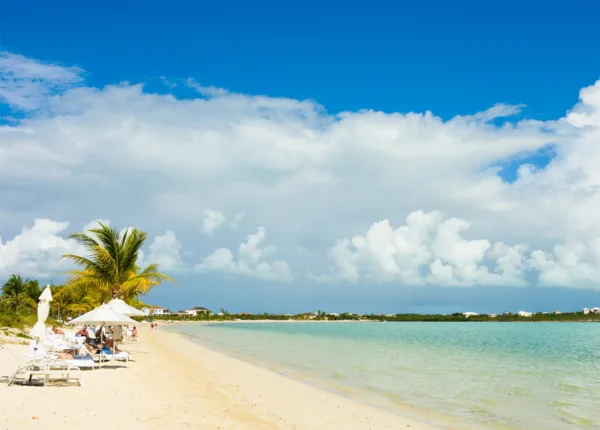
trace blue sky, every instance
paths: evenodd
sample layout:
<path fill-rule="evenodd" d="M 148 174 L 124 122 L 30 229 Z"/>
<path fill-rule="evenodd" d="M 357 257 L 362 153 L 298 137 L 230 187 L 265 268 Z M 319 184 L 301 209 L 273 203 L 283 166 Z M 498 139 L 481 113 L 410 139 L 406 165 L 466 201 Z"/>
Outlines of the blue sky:
<path fill-rule="evenodd" d="M 146 1 L 87 3 L 68 1 L 56 3 L 26 1 L 5 3 L 2 9 L 2 43 L 5 48 L 25 55 L 79 66 L 89 71 L 89 83 L 99 86 L 124 80 L 136 82 L 160 76 L 182 78 L 193 77 L 202 83 L 244 93 L 315 99 L 332 112 L 366 108 L 394 112 L 431 110 L 445 118 L 482 110 L 498 102 L 529 105 L 525 115 L 541 119 L 557 118 L 573 104 L 578 90 L 598 79 L 600 63 L 595 42 L 600 39 L 600 31 L 595 20 L 600 8 L 596 2 L 578 0 L 570 2 L 524 1 L 394 2 L 385 1 L 357 2 L 333 2 L 305 1 L 300 3 L 256 1 L 191 2 L 178 0 L 170 2 Z"/>
<path fill-rule="evenodd" d="M 58 275 L 49 260 L 62 250 L 24 251 L 17 239 L 25 226 L 37 240 L 60 238 L 96 219 L 109 219 L 115 226 L 136 225 L 149 232 L 154 248 L 145 250 L 145 258 L 156 258 L 173 271 L 178 285 L 157 289 L 147 300 L 177 308 L 194 305 L 250 311 L 300 311 L 320 308 L 361 312 L 493 310 L 594 306 L 599 304 L 600 260 L 594 250 L 599 231 L 594 220 L 599 207 L 593 163 L 598 156 L 585 142 L 596 142 L 598 103 L 594 84 L 600 76 L 598 4 L 590 1 L 554 2 L 496 2 L 252 2 L 73 2 L 10 2 L 0 6 L 0 45 L 5 52 L 0 89 L 2 122 L 9 125 L 0 139 L 7 167 L 38 171 L 50 164 L 61 167 L 33 178 L 6 177 L 0 195 L 6 205 L 0 215 L 5 258 L 0 247 L 0 275 L 20 269 L 52 279 Z M 401 251 L 396 238 L 404 224 L 418 238 L 414 249 Z M 406 262 L 422 257 L 419 250 L 430 252 L 414 275 Z M 99 188 L 95 201 L 85 196 L 88 185 Z M 427 234 L 430 223 L 438 223 L 436 240 Z M 373 246 L 358 249 L 353 236 Z M 394 249 L 394 264 L 380 249 Z M 46 219 L 58 224 L 34 225 L 34 219 Z M 482 267 L 498 276 L 481 275 Z M 206 221 L 219 225 L 203 230 Z M 389 219 L 392 229 L 378 223 Z M 578 98 L 584 87 L 588 98 Z"/>

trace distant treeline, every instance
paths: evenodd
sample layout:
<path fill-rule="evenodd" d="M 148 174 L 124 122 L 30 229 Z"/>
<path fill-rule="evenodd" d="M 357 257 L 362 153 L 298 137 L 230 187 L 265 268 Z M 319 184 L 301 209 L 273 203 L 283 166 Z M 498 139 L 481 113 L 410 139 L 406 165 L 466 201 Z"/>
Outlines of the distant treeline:
<path fill-rule="evenodd" d="M 176 315 L 154 316 L 148 317 L 154 320 L 185 321 L 225 321 L 242 320 L 247 321 L 260 320 L 337 321 L 414 322 L 545 322 L 600 322 L 600 314 L 576 312 L 557 314 L 553 313 L 541 314 L 535 314 L 530 317 L 522 317 L 517 314 L 507 313 L 493 317 L 484 314 L 466 317 L 461 313 L 447 314 L 410 314 L 378 315 L 374 314 L 364 315 L 345 313 L 337 315 L 331 315 L 326 313 L 289 315 L 264 313 L 260 314 L 234 314 L 222 311 L 222 315 L 203 313 L 196 316 L 186 315 Z"/>

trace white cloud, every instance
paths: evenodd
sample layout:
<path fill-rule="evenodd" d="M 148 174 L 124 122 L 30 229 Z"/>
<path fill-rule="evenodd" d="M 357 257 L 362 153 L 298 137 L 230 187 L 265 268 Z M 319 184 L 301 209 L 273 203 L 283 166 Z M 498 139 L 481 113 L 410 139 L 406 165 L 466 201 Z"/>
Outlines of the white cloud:
<path fill-rule="evenodd" d="M 319 273 L 326 271 L 325 254 L 335 239 L 360 231 L 377 219 L 406 216 L 418 209 L 427 214 L 437 210 L 472 224 L 467 232 L 462 222 L 446 223 L 448 237 L 434 246 L 425 236 L 422 241 L 431 258 L 420 248 L 400 264 L 395 259 L 393 245 L 384 240 L 394 229 L 381 224 L 368 240 L 382 240 L 388 251 L 359 252 L 361 259 L 354 261 L 358 248 L 349 240 L 338 245 L 339 272 L 349 280 L 398 278 L 433 283 L 489 284 L 522 277 L 524 252 L 516 243 L 541 250 L 549 261 L 560 261 L 553 250 L 557 244 L 585 243 L 600 235 L 600 170 L 600 82 L 581 90 L 579 102 L 561 118 L 552 121 L 514 120 L 522 106 L 496 105 L 485 111 L 443 120 L 430 112 L 401 114 L 370 111 L 330 113 L 314 101 L 247 95 L 201 86 L 199 98 L 181 100 L 170 94 L 147 94 L 142 84 L 68 88 L 77 83 L 82 71 L 5 54 L 0 66 L 0 96 L 15 109 L 39 109 L 39 115 L 17 120 L 13 125 L 0 127 L 0 180 L 9 186 L 0 188 L 2 226 L 14 230 L 36 218 L 69 219 L 76 226 L 102 215 L 121 225 L 151 226 L 153 231 L 176 231 L 186 252 L 204 256 L 203 242 L 194 237 L 207 208 L 217 208 L 224 219 L 244 209 L 252 223 L 268 226 L 270 237 L 284 260 L 294 256 L 293 266 Z M 513 184 L 501 180 L 498 166 L 507 160 L 517 160 L 551 146 L 556 156 L 547 167 L 521 166 Z M 236 218 L 205 229 L 205 234 L 233 235 Z M 562 278 L 567 286 L 585 286 L 575 275 Z M 375 254 L 381 258 L 375 267 L 362 260 Z M 411 272 L 423 260 L 424 274 Z M 309 251 L 296 254 L 299 245 Z M 546 283 L 546 275 L 540 274 L 540 282 Z M 592 257 L 584 258 L 594 267 Z"/>
<path fill-rule="evenodd" d="M 205 217 L 203 221 L 201 226 L 201 230 L 209 237 L 214 237 L 215 231 L 221 227 L 227 220 L 225 216 L 222 212 L 213 210 L 208 210 L 208 208 L 205 212 Z"/>
<path fill-rule="evenodd" d="M 270 246 L 262 247 L 266 234 L 264 227 L 258 227 L 257 233 L 248 236 L 247 241 L 239 245 L 237 260 L 231 250 L 224 248 L 220 248 L 216 250 L 203 260 L 201 264 L 194 266 L 198 272 L 220 272 L 232 275 L 252 278 L 267 281 L 291 281 L 293 277 L 289 266 L 287 262 L 279 260 L 272 260 L 268 261 L 270 256 L 275 253 L 276 249 Z"/>
<path fill-rule="evenodd" d="M 36 109 L 46 103 L 47 97 L 61 92 L 81 82 L 83 70 L 76 67 L 67 67 L 30 59 L 23 56 L 6 52 L 0 52 L 0 99 L 15 108 L 26 111 Z"/>
<path fill-rule="evenodd" d="M 569 286 L 573 287 L 600 290 L 600 236 L 586 242 L 573 242 L 555 246 L 551 253 L 538 250 L 532 252 L 529 262 L 531 268 L 539 272 L 539 284 L 543 286 Z"/>
<path fill-rule="evenodd" d="M 204 211 L 204 218 L 201 227 L 201 231 L 209 237 L 214 237 L 216 231 L 226 224 L 230 227 L 231 230 L 235 230 L 239 227 L 239 223 L 246 217 L 246 213 L 235 213 L 234 218 L 229 220 L 222 212 L 208 209 Z"/>
<path fill-rule="evenodd" d="M 446 218 L 439 212 L 426 213 L 419 211 L 409 215 L 404 226 L 394 229 L 387 220 L 373 224 L 364 235 L 342 240 L 329 252 L 333 264 L 332 273 L 328 275 L 314 276 L 315 279 L 325 281 L 347 281 L 355 283 L 362 279 L 378 282 L 395 282 L 407 285 L 421 285 L 428 284 L 446 286 L 499 285 L 512 286 L 525 285 L 524 270 L 525 272 L 524 245 L 510 246 L 500 242 L 492 244 L 486 239 L 469 240 L 462 237 L 471 227 L 467 221 L 455 218 Z"/>
<path fill-rule="evenodd" d="M 148 263 L 146 264 L 158 264 L 161 271 L 165 272 L 174 271 L 182 271 L 186 269 L 186 265 L 182 260 L 180 253 L 181 249 L 181 244 L 173 231 L 169 230 L 164 235 L 156 236 L 149 246 L 150 251 L 147 259 Z M 146 262 L 145 257 L 142 261 Z"/>
<path fill-rule="evenodd" d="M 204 86 L 198 83 L 194 80 L 189 77 L 186 81 L 186 85 L 191 88 L 195 90 L 200 94 L 207 97 L 214 97 L 225 96 L 229 94 L 227 90 L 213 86 Z"/>
<path fill-rule="evenodd" d="M 72 240 L 61 237 L 69 226 L 69 222 L 59 222 L 46 219 L 35 219 L 33 227 L 23 227 L 20 233 L 11 240 L 3 241 L 0 237 L 0 276 L 8 276 L 12 274 L 20 274 L 26 277 L 40 277 L 45 278 L 65 270 L 70 267 L 68 262 L 60 258 L 66 253 L 77 253 L 82 251 L 78 244 Z"/>
<path fill-rule="evenodd" d="M 60 222 L 47 219 L 36 219 L 32 227 L 23 227 L 18 235 L 9 240 L 3 240 L 0 236 L 0 277 L 6 277 L 13 273 L 28 277 L 48 278 L 57 275 L 74 268 L 73 264 L 67 260 L 60 258 L 65 254 L 86 255 L 86 250 L 74 240 L 68 238 L 70 222 Z M 186 270 L 187 266 L 180 256 L 181 244 L 173 231 L 169 230 L 163 235 L 156 236 L 148 246 L 149 252 L 147 258 L 142 251 L 140 262 L 143 265 L 154 263 L 159 264 L 161 270 L 166 272 L 175 271 L 180 272 Z M 86 231 L 97 226 L 98 221 L 109 224 L 109 220 L 96 220 L 85 224 L 83 231 Z"/>

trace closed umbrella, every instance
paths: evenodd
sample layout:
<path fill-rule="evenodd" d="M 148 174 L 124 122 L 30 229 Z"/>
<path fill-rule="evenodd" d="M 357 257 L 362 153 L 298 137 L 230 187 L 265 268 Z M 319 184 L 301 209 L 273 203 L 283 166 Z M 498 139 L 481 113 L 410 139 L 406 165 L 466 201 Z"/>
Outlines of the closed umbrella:
<path fill-rule="evenodd" d="M 32 338 L 37 339 L 39 344 L 43 344 L 44 339 L 46 334 L 46 328 L 45 323 L 48 317 L 50 308 L 50 301 L 52 301 L 52 296 L 51 291 L 49 286 L 46 287 L 40 296 L 37 311 L 38 316 L 38 320 L 32 329 L 29 334 Z"/>

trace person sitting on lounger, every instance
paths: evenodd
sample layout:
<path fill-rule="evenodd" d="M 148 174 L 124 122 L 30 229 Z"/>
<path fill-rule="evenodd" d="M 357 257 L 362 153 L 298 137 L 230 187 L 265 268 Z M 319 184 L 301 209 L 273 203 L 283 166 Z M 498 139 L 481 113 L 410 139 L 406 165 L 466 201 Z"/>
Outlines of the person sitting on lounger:
<path fill-rule="evenodd" d="M 59 329 L 55 326 L 52 327 L 52 332 L 57 335 L 64 335 L 64 332 L 60 329 Z"/>
<path fill-rule="evenodd" d="M 114 350 L 115 353 L 119 353 L 121 352 L 116 345 L 116 344 L 114 341 L 114 339 L 106 339 L 104 343 L 104 346 L 108 347 L 112 352 Z"/>
<path fill-rule="evenodd" d="M 87 329 L 87 326 L 83 326 L 83 328 L 76 332 L 76 336 L 81 336 L 86 338 L 87 340 L 89 337 Z"/>
<path fill-rule="evenodd" d="M 132 338 L 136 338 L 137 336 L 137 328 L 134 326 L 132 330 L 131 336 Z"/>

